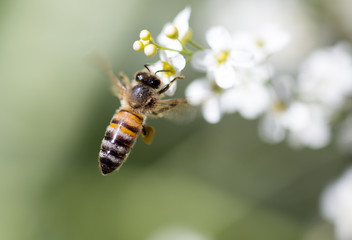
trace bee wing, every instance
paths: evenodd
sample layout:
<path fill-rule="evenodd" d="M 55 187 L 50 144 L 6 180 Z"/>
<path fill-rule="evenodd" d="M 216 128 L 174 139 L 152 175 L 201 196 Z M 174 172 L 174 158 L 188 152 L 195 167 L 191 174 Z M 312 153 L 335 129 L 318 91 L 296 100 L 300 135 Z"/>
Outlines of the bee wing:
<path fill-rule="evenodd" d="M 160 100 L 158 101 L 158 105 L 155 107 L 154 112 L 149 116 L 154 117 L 158 117 L 156 118 L 163 117 L 172 120 L 173 122 L 180 123 L 184 123 L 191 122 L 196 116 L 196 108 L 195 108 L 188 103 L 186 99 L 171 99 L 169 100 Z"/>
<path fill-rule="evenodd" d="M 107 59 L 105 57 L 98 53 L 95 52 L 87 56 L 87 60 L 97 68 L 104 73 L 109 77 L 113 84 L 112 89 L 113 93 L 121 100 L 123 97 L 124 92 L 129 83 L 128 79 L 124 74 L 120 73 L 119 76 L 123 80 L 126 85 L 125 87 L 122 83 L 121 83 L 119 78 L 115 75 L 111 66 Z"/>

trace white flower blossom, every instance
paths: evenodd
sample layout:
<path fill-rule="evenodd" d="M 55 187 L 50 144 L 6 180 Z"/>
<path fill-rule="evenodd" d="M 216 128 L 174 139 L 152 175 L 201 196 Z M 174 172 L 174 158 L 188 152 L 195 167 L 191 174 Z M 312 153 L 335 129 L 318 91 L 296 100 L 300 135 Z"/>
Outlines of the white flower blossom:
<path fill-rule="evenodd" d="M 295 128 L 296 129 L 289 128 L 290 132 L 288 138 L 289 142 L 292 146 L 297 147 L 306 146 L 315 149 L 321 148 L 326 146 L 330 141 L 331 136 L 329 123 L 328 122 L 328 117 L 324 112 L 320 105 L 310 104 L 301 104 L 300 109 L 298 109 L 290 115 L 291 121 L 300 122 L 300 126 Z M 297 127 L 297 122 L 293 124 Z"/>
<path fill-rule="evenodd" d="M 165 51 L 161 50 L 160 52 L 159 50 L 160 59 L 159 61 L 150 66 L 149 67 L 151 71 L 156 72 L 157 72 L 157 74 L 165 85 L 169 83 L 172 79 L 179 75 L 186 65 L 186 61 L 183 55 L 182 55 L 178 53 L 170 55 L 167 54 L 171 51 Z M 174 82 L 166 93 L 166 94 L 171 96 L 175 93 L 177 84 L 177 82 Z"/>
<path fill-rule="evenodd" d="M 344 45 L 340 44 L 330 48 L 321 49 L 314 52 L 310 55 L 302 65 L 299 73 L 297 90 L 300 98 L 306 101 L 321 103 L 323 105 L 330 108 L 331 112 L 341 107 L 346 97 L 352 93 L 352 58 Z"/>
<path fill-rule="evenodd" d="M 192 60 L 192 65 L 196 70 L 205 71 L 209 74 L 214 78 L 217 85 L 224 89 L 232 87 L 238 83 L 238 77 L 235 70 L 235 67 L 247 67 L 253 65 L 253 58 L 251 53 L 247 51 L 243 50 L 234 49 L 233 39 L 230 34 L 225 28 L 221 26 L 216 26 L 207 31 L 206 35 L 206 39 L 211 49 L 203 50 L 195 53 Z"/>
<path fill-rule="evenodd" d="M 191 7 L 187 7 L 181 11 L 175 18 L 172 23 L 166 23 L 163 28 L 163 29 L 156 39 L 161 46 L 177 50 L 179 50 L 179 51 L 183 49 L 182 43 L 186 42 L 192 35 L 192 33 L 189 27 L 189 22 L 191 11 Z M 172 39 L 166 36 L 165 33 L 165 29 L 172 25 L 177 28 L 179 41 L 176 39 Z M 175 52 L 170 52 L 169 54 L 171 55 L 177 53 Z"/>
<path fill-rule="evenodd" d="M 202 113 L 205 120 L 210 123 L 214 124 L 220 122 L 221 118 L 224 113 L 229 113 L 234 112 L 236 108 L 235 103 L 232 99 L 233 95 L 234 97 L 233 89 L 225 90 L 218 87 L 215 82 L 211 81 L 206 78 L 201 78 L 193 81 L 186 89 L 185 95 L 189 103 L 194 106 L 202 105 Z"/>
<path fill-rule="evenodd" d="M 352 239 L 352 167 L 349 167 L 341 177 L 327 187 L 323 193 L 321 199 L 321 212 L 323 216 L 328 220 L 334 224 L 335 228 L 335 232 L 337 239 L 342 240 L 348 240 Z"/>
<path fill-rule="evenodd" d="M 208 4 L 204 6 L 211 12 L 208 18 L 204 20 L 207 25 L 216 22 L 225 26 L 232 32 L 244 32 L 257 33 L 266 29 L 270 25 L 275 24 L 288 32 L 292 40 L 289 45 L 273 56 L 271 62 L 275 64 L 275 68 L 280 71 L 291 72 L 296 71 L 296 66 L 301 63 L 304 57 L 321 42 L 321 36 L 325 33 L 326 29 L 321 28 L 319 21 L 312 21 L 312 16 L 308 7 L 301 1 L 292 0 L 288 1 L 276 0 L 254 0 L 238 1 L 219 0 L 215 1 L 207 1 Z M 334 2 L 334 7 L 340 0 Z M 340 14 L 336 14 L 336 17 L 340 17 Z M 219 8 L 218 6 L 226 6 L 226 7 Z M 349 0 L 342 0 L 349 3 Z M 349 13 L 345 7 L 346 13 Z M 346 30 L 350 29 L 346 26 Z"/>
<path fill-rule="evenodd" d="M 270 94 L 266 83 L 271 76 L 272 72 L 270 66 L 259 66 L 248 70 L 244 69 L 238 71 L 239 81 L 238 85 L 233 88 L 232 93 L 231 100 L 235 107 L 236 111 L 238 111 L 241 116 L 248 119 L 252 119 L 256 118 L 261 114 L 268 109 L 270 102 Z"/>
<path fill-rule="evenodd" d="M 285 31 L 284 31 L 275 25 L 269 25 L 264 27 L 258 31 L 254 32 L 247 32 L 237 33 L 233 35 L 234 43 L 238 48 L 242 48 L 247 49 L 253 53 L 256 62 L 261 62 L 267 59 L 268 57 L 277 52 L 287 45 L 290 39 L 290 35 Z"/>
<path fill-rule="evenodd" d="M 287 137 L 291 146 L 296 147 L 306 146 L 312 148 L 321 148 L 327 145 L 330 140 L 330 128 L 328 120 L 331 118 L 326 111 L 319 104 L 303 102 L 303 101 L 293 99 L 293 92 L 294 90 L 293 79 L 288 77 L 282 77 L 273 82 L 274 89 L 271 93 L 271 106 L 261 120 L 259 128 L 261 137 L 266 141 L 276 143 L 282 141 Z"/>

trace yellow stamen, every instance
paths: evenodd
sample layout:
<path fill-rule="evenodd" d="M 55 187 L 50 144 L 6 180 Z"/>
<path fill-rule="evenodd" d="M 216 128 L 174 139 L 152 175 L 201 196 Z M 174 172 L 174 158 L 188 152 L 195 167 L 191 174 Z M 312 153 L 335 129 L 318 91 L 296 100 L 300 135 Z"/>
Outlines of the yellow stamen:
<path fill-rule="evenodd" d="M 286 109 L 286 106 L 284 102 L 280 101 L 276 101 L 273 105 L 272 107 L 272 111 L 277 113 L 282 112 Z"/>
<path fill-rule="evenodd" d="M 260 48 L 264 47 L 265 44 L 263 40 L 262 39 L 258 39 L 257 38 L 256 43 Z"/>
<path fill-rule="evenodd" d="M 180 38 L 181 43 L 184 45 L 190 40 L 192 39 L 193 33 L 191 29 L 190 28 L 182 38 L 181 40 Z"/>
<path fill-rule="evenodd" d="M 216 56 L 218 66 L 219 65 L 220 65 L 226 62 L 227 59 L 230 55 L 230 51 L 228 50 L 224 50 L 220 52 L 221 53 Z"/>
<path fill-rule="evenodd" d="M 162 69 L 167 71 L 168 72 L 164 72 L 164 75 L 167 77 L 169 77 L 176 74 L 176 70 L 167 62 L 162 62 Z"/>

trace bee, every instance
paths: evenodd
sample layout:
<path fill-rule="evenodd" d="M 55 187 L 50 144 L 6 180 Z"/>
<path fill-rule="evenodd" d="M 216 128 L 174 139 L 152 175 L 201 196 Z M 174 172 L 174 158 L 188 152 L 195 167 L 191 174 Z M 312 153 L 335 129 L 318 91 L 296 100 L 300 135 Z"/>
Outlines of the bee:
<path fill-rule="evenodd" d="M 151 144 L 154 134 L 154 128 L 146 124 L 146 120 L 149 115 L 160 117 L 165 113 L 174 108 L 180 104 L 187 104 L 186 99 L 161 99 L 163 95 L 177 79 L 182 79 L 184 76 L 177 76 L 170 81 L 170 83 L 163 86 L 162 82 L 156 74 L 165 70 L 160 70 L 154 73 L 149 70 L 148 65 L 144 65 L 146 70 L 137 72 L 134 77 L 132 83 L 127 76 L 121 73 L 119 74 L 119 78 L 114 74 L 110 66 L 104 61 L 104 70 L 112 81 L 115 88 L 115 94 L 119 99 L 121 103 L 121 107 L 116 112 L 112 118 L 103 138 L 99 154 L 99 166 L 102 174 L 107 175 L 120 168 L 127 158 L 139 135 L 141 135 L 146 144 Z M 121 78 L 122 82 L 118 79 Z"/>

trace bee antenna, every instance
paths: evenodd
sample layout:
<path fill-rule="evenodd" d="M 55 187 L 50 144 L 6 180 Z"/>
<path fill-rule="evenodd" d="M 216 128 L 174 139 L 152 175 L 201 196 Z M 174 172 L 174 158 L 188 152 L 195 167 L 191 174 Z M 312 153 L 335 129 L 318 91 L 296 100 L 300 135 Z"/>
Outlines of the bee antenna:
<path fill-rule="evenodd" d="M 144 64 L 144 67 L 150 72 L 151 72 L 149 68 L 147 67 L 151 65 L 149 64 Z"/>
<path fill-rule="evenodd" d="M 160 72 L 171 72 L 171 70 L 159 70 L 154 73 L 155 74 L 156 74 Z"/>

